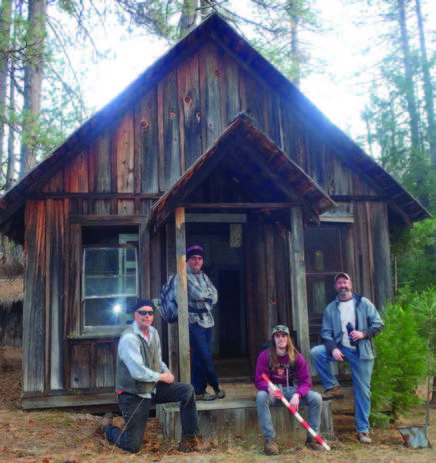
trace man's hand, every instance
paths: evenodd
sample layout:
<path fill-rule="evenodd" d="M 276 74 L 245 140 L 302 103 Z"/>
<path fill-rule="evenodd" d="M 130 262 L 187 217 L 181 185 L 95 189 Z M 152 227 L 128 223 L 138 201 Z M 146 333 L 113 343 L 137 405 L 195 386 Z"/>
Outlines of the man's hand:
<path fill-rule="evenodd" d="M 159 381 L 161 381 L 165 383 L 170 384 L 174 382 L 174 378 L 173 374 L 169 371 L 165 371 L 167 372 L 160 374 Z"/>
<path fill-rule="evenodd" d="M 340 362 L 343 362 L 344 360 L 344 358 L 342 352 L 337 348 L 336 348 L 332 351 L 332 355 L 334 359 Z"/>
<path fill-rule="evenodd" d="M 290 401 L 290 405 L 297 411 L 299 410 L 299 402 L 300 398 L 299 394 L 295 393 L 292 397 Z"/>
<path fill-rule="evenodd" d="M 271 398 L 276 399 L 280 399 L 281 395 L 281 391 L 277 389 L 274 389 L 269 386 L 268 388 L 268 392 Z"/>
<path fill-rule="evenodd" d="M 350 335 L 352 337 L 353 341 L 357 341 L 365 338 L 365 334 L 363 332 L 354 330 L 354 331 L 351 332 Z"/>

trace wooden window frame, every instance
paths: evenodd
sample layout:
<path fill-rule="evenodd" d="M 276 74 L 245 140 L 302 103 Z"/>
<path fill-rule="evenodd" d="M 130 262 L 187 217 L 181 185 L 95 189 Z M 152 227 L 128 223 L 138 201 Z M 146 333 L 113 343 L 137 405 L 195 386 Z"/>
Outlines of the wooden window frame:
<path fill-rule="evenodd" d="M 123 231 L 123 228 L 132 226 L 128 223 L 124 224 L 118 224 L 114 225 L 111 223 L 103 226 L 117 229 L 118 241 L 122 235 L 134 235 L 137 239 L 135 244 L 120 243 L 116 244 L 82 244 L 81 251 L 81 267 L 80 274 L 81 278 L 80 289 L 81 293 L 80 304 L 80 338 L 107 337 L 119 337 L 128 325 L 126 323 L 115 325 L 85 325 L 85 300 L 96 299 L 95 297 L 85 297 L 85 249 L 116 249 L 135 248 L 136 270 L 135 269 L 136 286 L 136 295 L 128 296 L 137 299 L 139 296 L 139 269 L 140 265 L 139 244 L 139 226 L 135 234 Z M 119 293 L 100 297 L 100 299 L 109 299 L 113 297 L 120 297 Z M 128 321 L 132 319 L 126 311 L 122 320 Z M 88 226 L 82 226 L 82 238 L 84 230 Z"/>

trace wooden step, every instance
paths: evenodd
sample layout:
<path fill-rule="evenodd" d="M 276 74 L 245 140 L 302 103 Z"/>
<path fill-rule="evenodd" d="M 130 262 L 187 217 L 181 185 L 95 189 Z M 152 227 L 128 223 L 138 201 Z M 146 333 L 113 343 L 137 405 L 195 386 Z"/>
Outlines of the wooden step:
<path fill-rule="evenodd" d="M 200 431 L 205 438 L 221 440 L 230 437 L 248 438 L 261 436 L 261 429 L 257 417 L 255 397 L 234 399 L 230 398 L 206 402 L 202 401 L 197 402 L 200 426 Z M 304 441 L 306 437 L 306 431 L 287 408 L 280 403 L 271 407 L 272 420 L 279 439 L 291 439 Z M 179 404 L 163 404 L 156 407 L 156 415 L 162 427 L 164 437 L 168 440 L 180 440 L 181 436 Z M 333 432 L 333 422 L 330 401 L 323 402 L 321 426 L 321 433 L 326 436 L 331 436 Z M 307 407 L 303 407 L 300 411 L 302 416 L 307 420 Z"/>

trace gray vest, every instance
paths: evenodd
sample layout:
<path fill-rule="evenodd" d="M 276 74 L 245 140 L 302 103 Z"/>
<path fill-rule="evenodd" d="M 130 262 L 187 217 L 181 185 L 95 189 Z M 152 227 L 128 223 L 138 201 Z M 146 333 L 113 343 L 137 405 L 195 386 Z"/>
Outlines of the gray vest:
<path fill-rule="evenodd" d="M 149 382 L 139 381 L 132 377 L 129 370 L 123 361 L 117 356 L 117 363 L 116 386 L 116 391 L 123 391 L 135 394 L 141 394 L 150 393 L 154 390 L 155 382 Z M 152 341 L 149 346 L 144 338 L 135 333 L 132 326 L 131 326 L 122 333 L 120 340 L 125 334 L 132 333 L 139 338 L 141 355 L 145 366 L 156 372 L 161 371 L 159 359 L 157 336 L 153 336 Z"/>

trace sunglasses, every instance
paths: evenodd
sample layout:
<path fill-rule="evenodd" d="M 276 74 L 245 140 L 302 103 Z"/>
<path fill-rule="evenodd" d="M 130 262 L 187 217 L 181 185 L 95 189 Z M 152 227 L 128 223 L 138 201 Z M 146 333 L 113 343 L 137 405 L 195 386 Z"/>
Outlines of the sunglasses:
<path fill-rule="evenodd" d="M 155 315 L 153 310 L 137 310 L 136 312 L 142 316 L 147 316 L 145 315 L 151 316 Z"/>

